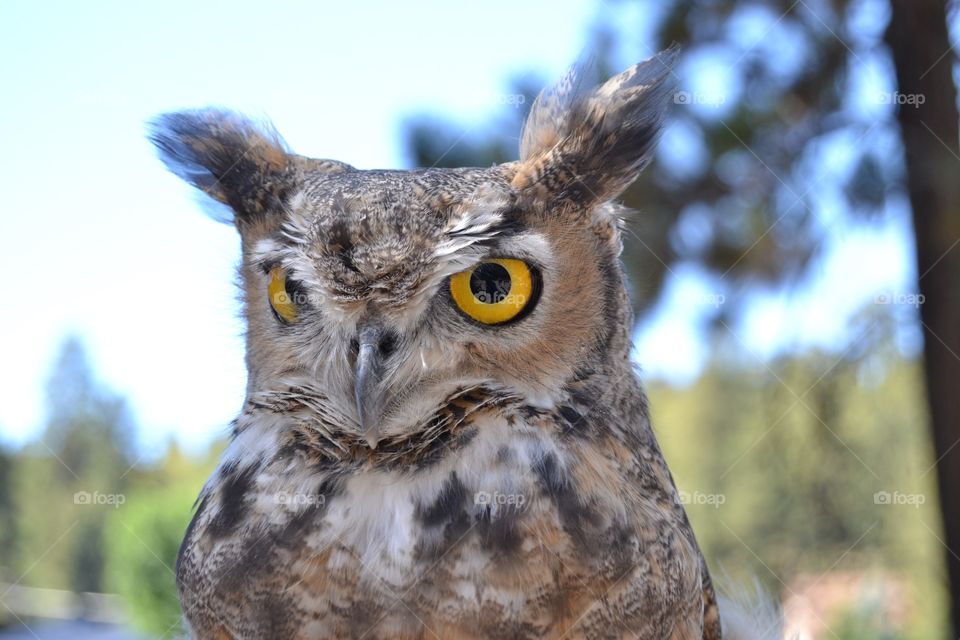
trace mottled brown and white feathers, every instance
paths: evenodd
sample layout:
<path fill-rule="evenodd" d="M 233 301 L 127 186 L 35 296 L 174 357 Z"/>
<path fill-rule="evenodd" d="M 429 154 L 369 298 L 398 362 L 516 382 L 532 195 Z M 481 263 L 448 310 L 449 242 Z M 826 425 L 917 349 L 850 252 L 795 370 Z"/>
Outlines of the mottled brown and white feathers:
<path fill-rule="evenodd" d="M 241 277 L 247 324 L 248 393 L 222 462 L 203 490 L 178 558 L 177 579 L 188 630 L 199 638 L 720 638 L 720 621 L 710 576 L 653 433 L 645 395 L 629 358 L 632 320 L 619 261 L 621 210 L 613 201 L 648 163 L 669 100 L 672 51 L 641 63 L 594 89 L 570 76 L 536 100 L 523 133 L 519 161 L 483 169 L 360 171 L 344 163 L 294 156 L 273 131 L 221 110 L 201 110 L 161 116 L 150 134 L 171 170 L 228 207 L 242 239 Z M 501 323 L 470 315 L 455 291 L 455 280 L 475 287 L 473 276 L 518 288 L 521 310 Z"/>

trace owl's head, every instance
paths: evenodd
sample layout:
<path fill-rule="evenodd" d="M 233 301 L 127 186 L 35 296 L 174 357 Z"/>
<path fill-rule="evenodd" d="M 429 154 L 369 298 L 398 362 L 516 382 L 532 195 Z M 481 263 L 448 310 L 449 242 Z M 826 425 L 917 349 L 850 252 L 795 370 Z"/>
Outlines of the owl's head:
<path fill-rule="evenodd" d="M 521 136 L 519 161 L 486 168 L 401 171 L 359 170 L 340 162 L 302 157 L 290 152 L 273 130 L 219 109 L 164 114 L 154 122 L 151 137 L 170 169 L 229 208 L 242 240 L 241 275 L 248 329 L 248 397 L 296 385 L 318 390 L 325 407 L 375 448 L 380 437 L 416 429 L 419 420 L 456 389 L 485 386 L 521 396 L 534 405 L 550 404 L 568 383 L 612 363 L 625 366 L 630 318 L 618 258 L 620 250 L 619 209 L 610 202 L 632 182 L 648 161 L 669 100 L 672 51 L 634 66 L 598 87 L 583 86 L 574 72 L 536 98 Z"/>

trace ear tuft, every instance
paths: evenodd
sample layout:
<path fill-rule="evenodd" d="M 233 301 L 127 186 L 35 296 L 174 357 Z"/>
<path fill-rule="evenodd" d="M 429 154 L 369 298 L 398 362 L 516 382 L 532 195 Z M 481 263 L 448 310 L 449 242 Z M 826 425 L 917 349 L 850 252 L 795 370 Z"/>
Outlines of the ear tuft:
<path fill-rule="evenodd" d="M 660 132 L 672 93 L 672 68 L 680 49 L 674 46 L 612 78 L 597 88 L 586 88 L 581 79 L 583 74 L 574 69 L 555 86 L 542 92 L 533 104 L 522 134 L 520 166 L 513 180 L 513 187 L 551 201 L 571 201 L 586 205 L 600 204 L 616 197 L 636 178 L 649 161 Z"/>
<path fill-rule="evenodd" d="M 163 114 L 149 124 L 149 138 L 158 149 L 161 159 L 172 172 L 218 201 L 233 208 L 238 224 L 282 208 L 296 182 L 295 177 L 298 165 L 275 130 L 269 125 L 258 125 L 235 113 L 217 109 L 201 109 Z"/>
<path fill-rule="evenodd" d="M 533 103 L 521 133 L 520 148 L 520 161 L 526 162 L 556 146 L 569 132 L 570 127 L 569 116 L 576 103 L 587 99 L 594 88 L 588 81 L 595 73 L 595 63 L 588 59 L 570 67 L 564 75 L 553 85 L 542 90 Z"/>

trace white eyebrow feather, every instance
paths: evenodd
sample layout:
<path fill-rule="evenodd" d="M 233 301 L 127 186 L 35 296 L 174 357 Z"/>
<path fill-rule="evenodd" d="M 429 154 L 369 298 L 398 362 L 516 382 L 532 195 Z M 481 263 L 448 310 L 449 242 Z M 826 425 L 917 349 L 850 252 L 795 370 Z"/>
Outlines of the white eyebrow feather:
<path fill-rule="evenodd" d="M 443 240 L 439 242 L 434 251 L 434 256 L 439 259 L 448 259 L 451 255 L 477 242 L 491 239 L 497 235 L 497 227 L 503 220 L 505 210 L 510 202 L 502 193 L 497 193 L 488 188 L 480 188 L 460 205 L 461 215 L 453 218 L 446 228 L 442 231 Z"/>

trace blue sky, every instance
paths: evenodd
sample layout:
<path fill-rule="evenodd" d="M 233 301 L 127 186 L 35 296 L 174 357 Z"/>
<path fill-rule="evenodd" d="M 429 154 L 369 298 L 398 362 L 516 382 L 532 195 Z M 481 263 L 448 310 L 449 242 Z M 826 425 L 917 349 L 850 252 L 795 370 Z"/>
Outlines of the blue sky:
<path fill-rule="evenodd" d="M 0 313 L 0 441 L 18 444 L 36 436 L 43 422 L 42 386 L 62 336 L 71 331 L 82 336 L 105 383 L 129 398 L 146 449 L 160 445 L 171 433 L 194 449 L 222 432 L 241 404 L 245 379 L 240 322 L 233 283 L 239 248 L 234 229 L 203 216 L 191 189 L 163 169 L 143 135 L 145 120 L 164 110 L 215 104 L 271 119 L 297 153 L 344 160 L 361 168 L 405 167 L 400 125 L 405 116 L 426 111 L 450 116 L 469 130 L 502 109 L 510 78 L 530 69 L 544 80 L 555 77 L 582 52 L 598 10 L 611 10 L 591 1 L 517 2 L 322 3 L 310 2 L 167 2 L 148 5 L 125 2 L 7 2 L 0 3 L 0 78 L 4 93 L 0 121 L 5 151 L 0 158 L 4 197 L 0 226 L 3 302 Z M 865 291 L 904 288 L 910 277 L 905 214 L 879 230 L 838 229 L 837 249 L 812 276 L 807 299 L 774 297 L 759 307 L 747 337 L 758 353 L 773 353 L 784 339 L 779 328 L 789 316 L 808 342 L 828 341 L 840 327 L 838 309 L 860 305 Z M 684 305 L 699 304 L 710 287 L 695 274 L 678 273 L 669 288 L 671 294 L 638 336 L 638 358 L 649 373 L 684 381 L 696 373 L 706 354 Z M 693 74 L 693 90 L 716 91 L 714 73 Z M 620 53 L 635 61 L 650 53 L 640 48 Z M 637 20 L 642 7 L 625 9 L 625 19 Z"/>

